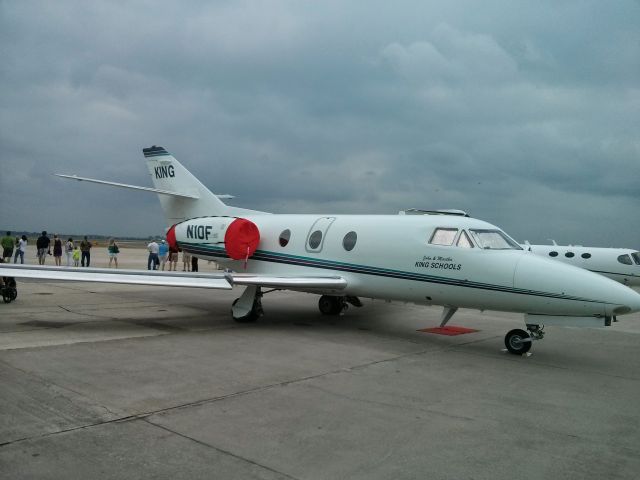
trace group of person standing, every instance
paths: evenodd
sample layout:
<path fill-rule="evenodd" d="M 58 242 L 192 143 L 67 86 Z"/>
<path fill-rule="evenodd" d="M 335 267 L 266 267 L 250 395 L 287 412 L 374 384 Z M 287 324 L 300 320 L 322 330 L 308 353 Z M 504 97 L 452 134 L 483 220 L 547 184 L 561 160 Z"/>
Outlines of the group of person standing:
<path fill-rule="evenodd" d="M 46 231 L 42 231 L 36 242 L 38 265 L 45 265 L 46 257 L 52 254 L 56 266 L 62 266 L 62 258 L 64 252 L 67 267 L 90 267 L 92 243 L 86 235 L 80 242 L 75 242 L 70 236 L 65 242 L 55 233 L 52 242 Z M 27 243 L 27 239 L 26 235 L 13 238 L 10 231 L 0 240 L 0 244 L 3 249 L 3 262 L 9 262 L 15 248 L 14 264 L 20 257 L 20 263 L 24 265 L 24 254 L 26 250 Z M 114 264 L 116 269 L 118 267 L 117 256 L 120 251 L 115 239 L 111 238 L 107 248 L 109 259 L 109 268 Z"/>
<path fill-rule="evenodd" d="M 15 239 L 11 236 L 11 231 L 7 231 L 5 236 L 0 240 L 0 244 L 3 250 L 2 255 L 2 261 L 5 263 L 10 263 L 13 255 L 13 263 L 17 263 L 19 257 L 21 262 L 19 263 L 24 264 L 24 254 L 26 250 L 27 243 L 27 239 L 26 235 L 16 236 Z M 15 248 L 15 254 L 13 253 Z"/>
<path fill-rule="evenodd" d="M 149 253 L 147 266 L 148 270 L 158 270 L 158 266 L 163 272 L 168 262 L 168 271 L 176 271 L 180 249 L 175 245 L 168 244 L 163 238 L 159 243 L 154 240 L 147 245 L 147 248 Z M 187 271 L 198 272 L 198 258 L 189 254 L 183 250 L 183 271 Z"/>
<path fill-rule="evenodd" d="M 67 267 L 90 267 L 92 243 L 86 235 L 80 242 L 76 242 L 70 237 L 65 241 L 56 234 L 53 235 L 53 242 L 49 237 L 46 231 L 42 231 L 36 242 L 38 265 L 45 265 L 46 257 L 52 255 L 56 266 L 62 266 L 62 259 L 64 254 Z M 168 263 L 167 271 L 176 271 L 180 249 L 175 245 L 170 245 L 163 239 L 159 243 L 154 240 L 147 245 L 149 253 L 147 266 L 148 270 L 164 270 Z M 2 261 L 9 264 L 13 256 L 13 263 L 17 263 L 19 257 L 21 264 L 24 264 L 24 256 L 28 242 L 26 235 L 12 237 L 11 231 L 7 231 L 5 236 L 0 239 L 0 245 L 2 249 Z M 182 259 L 183 271 L 190 272 L 198 272 L 198 258 L 183 250 Z M 109 269 L 113 265 L 118 269 L 118 261 L 119 247 L 114 238 L 109 238 L 107 249 L 109 260 Z"/>
<path fill-rule="evenodd" d="M 65 255 L 67 267 L 76 266 L 89 267 L 91 258 L 91 249 L 93 245 L 86 236 L 79 243 L 75 243 L 73 238 L 69 237 L 63 244 L 63 240 L 56 234 L 54 234 L 53 245 L 53 255 L 56 266 L 62 266 L 62 262 L 63 250 Z M 51 255 L 51 241 L 47 235 L 47 231 L 43 231 L 41 236 L 37 239 L 36 243 L 38 260 L 40 265 L 45 265 L 45 260 L 47 255 Z"/>

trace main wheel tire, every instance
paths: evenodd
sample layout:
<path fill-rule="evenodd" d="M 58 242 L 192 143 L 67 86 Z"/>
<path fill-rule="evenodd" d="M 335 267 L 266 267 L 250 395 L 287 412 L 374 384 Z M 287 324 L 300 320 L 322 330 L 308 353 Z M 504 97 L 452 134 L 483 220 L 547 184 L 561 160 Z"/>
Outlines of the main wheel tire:
<path fill-rule="evenodd" d="M 505 339 L 505 345 L 508 351 L 513 354 L 518 355 L 522 355 L 526 353 L 530 350 L 531 346 L 531 338 L 529 334 L 525 331 L 521 329 L 513 329 L 506 334 Z"/>
<path fill-rule="evenodd" d="M 338 315 L 342 311 L 343 307 L 343 302 L 341 297 L 334 296 L 328 295 L 322 295 L 319 300 L 318 305 L 320 312 L 324 315 Z"/>
<path fill-rule="evenodd" d="M 233 315 L 233 309 L 232 312 L 232 317 L 236 322 L 241 323 L 249 323 L 257 321 L 260 316 L 256 310 L 256 305 L 254 301 L 254 308 L 246 315 L 241 317 L 237 317 Z M 235 306 L 239 299 L 238 297 L 233 301 L 232 306 Z"/>
<path fill-rule="evenodd" d="M 234 320 L 239 323 L 251 323 L 257 321 L 258 317 L 258 315 L 252 310 L 250 313 L 242 317 L 233 317 Z"/>
<path fill-rule="evenodd" d="M 9 292 L 9 288 L 3 288 L 2 291 L 2 296 L 4 303 L 10 303 L 12 300 L 13 299 L 11 293 Z"/>

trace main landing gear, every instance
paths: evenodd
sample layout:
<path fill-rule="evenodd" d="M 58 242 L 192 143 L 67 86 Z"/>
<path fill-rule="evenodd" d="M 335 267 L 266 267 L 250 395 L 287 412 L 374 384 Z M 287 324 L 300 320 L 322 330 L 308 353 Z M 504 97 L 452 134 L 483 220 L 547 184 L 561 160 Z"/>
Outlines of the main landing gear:
<path fill-rule="evenodd" d="M 320 312 L 324 315 L 339 315 L 349 308 L 349 304 L 350 304 L 356 307 L 362 307 L 363 305 L 359 298 L 354 296 L 342 296 L 322 295 L 319 300 L 318 305 Z"/>
<path fill-rule="evenodd" d="M 534 340 L 541 340 L 544 336 L 544 325 L 528 324 L 526 326 L 528 332 L 521 329 L 514 329 L 508 332 L 505 337 L 505 346 L 510 353 L 517 355 L 523 355 L 529 351 Z"/>
<path fill-rule="evenodd" d="M 260 287 L 251 285 L 246 288 L 242 295 L 233 302 L 231 311 L 233 319 L 237 322 L 242 323 L 254 322 L 264 314 L 261 301 L 264 294 L 272 291 L 262 292 Z M 362 307 L 363 305 L 359 298 L 354 296 L 340 296 L 322 295 L 319 300 L 319 309 L 325 315 L 338 315 L 345 311 L 349 305 L 357 307 Z"/>
<path fill-rule="evenodd" d="M 232 316 L 235 321 L 241 323 L 245 323 L 254 322 L 263 315 L 263 312 L 261 300 L 263 294 L 260 287 L 252 285 L 246 288 L 241 297 L 235 299 L 232 305 Z"/>

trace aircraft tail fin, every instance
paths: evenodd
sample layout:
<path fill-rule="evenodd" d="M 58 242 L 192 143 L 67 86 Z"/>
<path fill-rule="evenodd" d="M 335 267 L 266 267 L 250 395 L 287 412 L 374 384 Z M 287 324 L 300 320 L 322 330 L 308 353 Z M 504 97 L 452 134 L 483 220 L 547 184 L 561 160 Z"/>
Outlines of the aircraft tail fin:
<path fill-rule="evenodd" d="M 165 149 L 156 145 L 142 149 L 154 187 L 158 190 L 174 192 L 182 195 L 158 195 L 163 210 L 169 226 L 193 217 L 203 216 L 232 216 L 253 213 L 265 213 L 227 206 L 218 196 L 214 194 L 206 187 Z"/>

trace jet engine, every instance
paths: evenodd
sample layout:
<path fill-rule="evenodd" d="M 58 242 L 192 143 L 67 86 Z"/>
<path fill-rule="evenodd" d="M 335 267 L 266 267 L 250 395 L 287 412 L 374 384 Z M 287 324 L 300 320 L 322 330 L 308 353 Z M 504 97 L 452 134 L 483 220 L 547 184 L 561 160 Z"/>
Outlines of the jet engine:
<path fill-rule="evenodd" d="M 166 237 L 169 245 L 179 247 L 188 251 L 209 246 L 223 247 L 229 257 L 235 260 L 245 260 L 252 256 L 257 248 L 260 241 L 260 233 L 258 227 L 251 221 L 245 218 L 229 217 L 200 217 L 176 224 L 169 228 Z"/>

